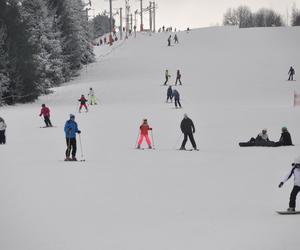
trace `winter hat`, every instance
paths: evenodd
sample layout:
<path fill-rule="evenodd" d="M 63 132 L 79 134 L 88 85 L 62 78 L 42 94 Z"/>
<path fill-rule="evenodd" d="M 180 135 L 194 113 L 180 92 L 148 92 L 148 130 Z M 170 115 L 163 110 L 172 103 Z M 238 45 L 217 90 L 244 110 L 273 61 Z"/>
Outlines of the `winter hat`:
<path fill-rule="evenodd" d="M 40 106 L 44 107 L 47 105 L 43 104 Z"/>
<path fill-rule="evenodd" d="M 74 114 L 70 114 L 70 119 L 74 118 L 73 119 L 75 118 L 75 115 Z"/>
<path fill-rule="evenodd" d="M 184 117 L 187 118 L 188 118 L 188 117 L 187 113 L 184 113 Z"/>
<path fill-rule="evenodd" d="M 287 127 L 285 126 L 283 126 L 282 129 L 282 131 L 287 131 Z"/>

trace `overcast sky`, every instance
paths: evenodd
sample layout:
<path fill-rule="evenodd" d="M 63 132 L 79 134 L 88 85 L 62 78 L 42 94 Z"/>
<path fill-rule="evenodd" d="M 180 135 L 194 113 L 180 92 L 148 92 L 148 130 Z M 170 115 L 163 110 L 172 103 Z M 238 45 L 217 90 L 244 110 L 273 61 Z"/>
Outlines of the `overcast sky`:
<path fill-rule="evenodd" d="M 287 10 L 290 11 L 293 4 L 295 2 L 300 9 L 300 0 L 226 0 L 155 0 L 158 7 L 157 12 L 157 28 L 163 25 L 176 27 L 180 29 L 185 29 L 189 27 L 193 28 L 210 26 L 218 24 L 222 24 L 223 15 L 228 8 L 232 7 L 236 7 L 240 5 L 247 5 L 254 11 L 262 7 L 272 8 L 276 11 L 281 13 L 286 22 Z M 105 10 L 109 10 L 109 0 L 92 0 L 95 15 Z M 113 0 L 113 8 L 125 7 L 125 0 Z M 129 0 L 131 7 L 133 11 L 139 8 L 139 0 Z M 144 20 L 145 29 L 149 27 L 149 18 L 147 13 Z M 145 7 L 149 5 L 149 0 L 143 0 Z M 83 1 L 88 2 L 88 0 Z"/>

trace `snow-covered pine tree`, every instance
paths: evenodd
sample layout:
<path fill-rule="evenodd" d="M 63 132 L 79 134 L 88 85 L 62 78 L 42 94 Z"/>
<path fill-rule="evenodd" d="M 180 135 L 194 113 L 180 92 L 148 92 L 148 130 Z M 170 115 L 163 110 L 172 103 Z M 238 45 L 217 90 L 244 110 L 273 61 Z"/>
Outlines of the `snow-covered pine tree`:
<path fill-rule="evenodd" d="M 4 99 L 7 93 L 9 85 L 8 68 L 7 69 L 8 64 L 7 60 L 8 60 L 7 50 L 5 45 L 6 33 L 6 29 L 2 21 L 0 19 L 0 105 L 4 104 L 5 103 L 5 99 Z"/>
<path fill-rule="evenodd" d="M 58 35 L 60 33 L 55 32 L 54 21 L 54 17 L 49 14 L 45 0 L 23 0 L 21 8 L 22 19 L 26 25 L 26 30 L 30 37 L 29 41 L 34 49 L 33 57 L 37 66 L 36 73 L 39 78 L 38 85 L 39 88 L 42 93 L 46 92 L 48 88 L 52 87 L 53 85 L 57 85 L 63 82 L 64 78 L 62 73 L 63 65 L 62 49 Z"/>

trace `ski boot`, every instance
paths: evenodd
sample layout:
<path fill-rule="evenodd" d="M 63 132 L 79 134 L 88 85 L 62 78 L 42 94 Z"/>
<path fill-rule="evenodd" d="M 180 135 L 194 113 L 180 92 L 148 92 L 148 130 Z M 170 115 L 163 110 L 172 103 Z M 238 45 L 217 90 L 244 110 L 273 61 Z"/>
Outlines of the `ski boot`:
<path fill-rule="evenodd" d="M 70 157 L 66 157 L 64 161 L 71 161 L 72 159 Z"/>
<path fill-rule="evenodd" d="M 71 161 L 77 161 L 76 157 L 72 157 Z"/>
<path fill-rule="evenodd" d="M 180 147 L 179 151 L 180 150 L 186 150 L 186 148 L 184 147 Z"/>
<path fill-rule="evenodd" d="M 135 148 L 137 149 L 141 149 L 141 146 L 139 145 Z"/>
<path fill-rule="evenodd" d="M 152 146 L 150 145 L 149 144 L 148 149 L 152 149 Z"/>
<path fill-rule="evenodd" d="M 293 208 L 289 207 L 287 210 L 287 212 L 295 212 L 295 208 Z"/>

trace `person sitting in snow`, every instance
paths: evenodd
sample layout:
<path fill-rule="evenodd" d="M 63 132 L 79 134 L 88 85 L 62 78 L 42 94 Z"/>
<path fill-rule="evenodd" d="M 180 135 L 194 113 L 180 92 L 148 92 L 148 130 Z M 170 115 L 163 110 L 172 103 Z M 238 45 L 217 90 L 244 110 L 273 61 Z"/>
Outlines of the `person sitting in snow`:
<path fill-rule="evenodd" d="M 78 101 L 80 102 L 79 113 L 81 112 L 82 107 L 85 107 L 87 113 L 88 111 L 88 109 L 86 104 L 88 101 L 83 94 L 82 96 L 81 94 L 81 97 Z"/>
<path fill-rule="evenodd" d="M 150 128 L 148 124 L 147 119 L 143 119 L 143 122 L 141 126 L 140 127 L 140 135 L 139 137 L 137 149 L 140 149 L 144 138 L 145 138 L 148 145 L 148 148 L 151 149 L 152 149 L 151 142 L 149 138 L 148 131 L 151 130 L 152 132 L 152 128 Z"/>
<path fill-rule="evenodd" d="M 291 136 L 287 128 L 288 127 L 282 127 L 282 131 L 281 136 L 278 142 L 275 143 L 275 146 L 293 146 L 293 145 L 292 141 Z"/>
<path fill-rule="evenodd" d="M 283 186 L 285 182 L 287 182 L 294 174 L 294 186 L 290 195 L 289 206 L 290 207 L 286 210 L 289 212 L 295 212 L 296 204 L 296 199 L 297 195 L 300 191 L 300 157 L 298 157 L 294 162 L 292 165 L 292 169 L 291 169 L 286 177 L 280 182 L 279 187 L 280 188 Z"/>

